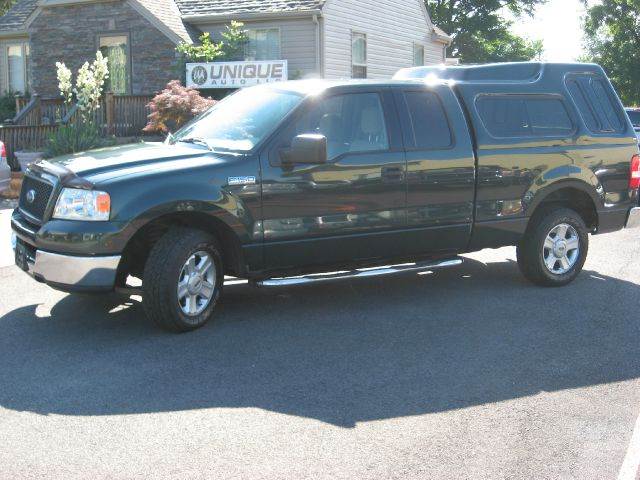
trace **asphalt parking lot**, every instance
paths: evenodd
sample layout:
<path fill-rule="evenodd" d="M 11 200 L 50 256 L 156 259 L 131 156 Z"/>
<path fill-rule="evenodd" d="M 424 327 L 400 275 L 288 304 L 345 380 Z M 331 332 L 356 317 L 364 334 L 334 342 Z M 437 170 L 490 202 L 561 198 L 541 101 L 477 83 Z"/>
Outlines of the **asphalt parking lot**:
<path fill-rule="evenodd" d="M 67 296 L 36 283 L 12 266 L 0 267 L 0 478 L 282 478 L 420 478 L 449 479 L 474 478 L 615 479 L 623 467 L 637 471 L 631 440 L 640 409 L 640 232 L 628 231 L 594 238 L 584 274 L 563 290 L 533 287 L 519 275 L 512 248 L 470 255 L 463 266 L 436 273 L 291 288 L 255 289 L 243 284 L 227 286 L 217 321 L 196 332 L 180 336 L 162 333 L 146 320 L 138 300 L 114 297 Z"/>

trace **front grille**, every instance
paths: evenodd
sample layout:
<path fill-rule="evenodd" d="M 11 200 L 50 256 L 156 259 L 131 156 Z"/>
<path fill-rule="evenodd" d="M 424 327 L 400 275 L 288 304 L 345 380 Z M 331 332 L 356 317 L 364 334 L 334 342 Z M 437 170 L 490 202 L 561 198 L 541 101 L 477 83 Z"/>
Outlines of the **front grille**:
<path fill-rule="evenodd" d="M 21 211 L 40 221 L 42 221 L 51 196 L 54 188 L 53 185 L 45 181 L 29 176 L 24 176 L 19 202 L 19 207 Z M 31 196 L 33 196 L 33 200 L 29 202 Z"/>

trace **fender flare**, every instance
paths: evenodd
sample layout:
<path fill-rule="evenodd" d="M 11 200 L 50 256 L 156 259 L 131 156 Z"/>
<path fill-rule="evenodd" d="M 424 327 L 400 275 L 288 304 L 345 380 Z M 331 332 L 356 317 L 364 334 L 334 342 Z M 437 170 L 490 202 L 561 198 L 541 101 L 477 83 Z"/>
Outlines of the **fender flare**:
<path fill-rule="evenodd" d="M 532 188 L 527 191 L 523 198 L 523 207 L 526 217 L 531 218 L 539 206 L 547 197 L 555 192 L 565 189 L 573 189 L 585 193 L 592 201 L 597 214 L 604 208 L 604 189 L 593 173 L 589 183 L 582 178 L 561 179 L 536 189 L 537 183 L 533 183 Z"/>
<path fill-rule="evenodd" d="M 249 243 L 254 241 L 252 227 L 253 219 L 248 218 L 248 211 L 242 208 L 242 215 L 238 216 L 227 210 L 220 205 L 216 203 L 197 200 L 184 200 L 184 201 L 164 203 L 151 208 L 137 215 L 126 227 L 128 241 L 141 229 L 147 225 L 165 217 L 183 214 L 186 215 L 201 215 L 207 217 L 213 221 L 217 221 L 225 225 L 229 230 L 233 232 L 240 242 L 245 243 Z"/>
<path fill-rule="evenodd" d="M 255 259 L 245 257 L 243 245 L 255 241 L 249 238 L 251 232 L 231 213 L 215 203 L 191 200 L 187 201 L 164 203 L 142 213 L 132 220 L 123 231 L 121 251 L 123 252 L 123 265 L 127 265 L 134 259 L 126 252 L 135 251 L 136 245 L 140 245 L 139 241 L 149 237 L 147 227 L 165 218 L 168 222 L 175 221 L 181 215 L 191 217 L 184 223 L 193 228 L 199 228 L 215 235 L 226 255 L 225 265 L 229 265 L 235 273 L 245 272 L 247 260 L 255 264 Z"/>

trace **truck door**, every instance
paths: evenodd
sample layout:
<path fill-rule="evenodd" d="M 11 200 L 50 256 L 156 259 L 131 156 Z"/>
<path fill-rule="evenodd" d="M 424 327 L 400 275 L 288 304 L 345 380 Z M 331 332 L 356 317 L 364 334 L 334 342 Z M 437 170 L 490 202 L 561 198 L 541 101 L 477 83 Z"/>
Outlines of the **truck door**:
<path fill-rule="evenodd" d="M 394 91 L 402 128 L 407 160 L 407 248 L 409 254 L 456 252 L 465 249 L 470 237 L 473 219 L 475 184 L 475 161 L 470 133 L 460 105 L 456 97 L 447 85 L 431 86 L 416 85 L 415 87 L 400 88 Z"/>
<path fill-rule="evenodd" d="M 406 226 L 405 160 L 392 92 L 384 88 L 333 90 L 317 98 L 310 98 L 298 113 L 272 142 L 261 159 L 262 173 L 262 198 L 265 268 L 270 270 L 335 264 L 346 265 L 351 261 L 392 257 L 402 251 L 395 239 Z M 328 160 L 324 165 L 292 165 L 282 161 L 295 135 L 318 132 L 327 138 Z"/>

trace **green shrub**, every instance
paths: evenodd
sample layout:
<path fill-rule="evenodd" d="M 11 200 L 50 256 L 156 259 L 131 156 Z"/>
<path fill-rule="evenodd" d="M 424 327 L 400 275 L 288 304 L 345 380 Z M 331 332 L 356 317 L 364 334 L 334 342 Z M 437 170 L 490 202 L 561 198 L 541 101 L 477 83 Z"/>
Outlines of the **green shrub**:
<path fill-rule="evenodd" d="M 243 60 L 248 39 L 248 33 L 242 22 L 232 21 L 221 34 L 222 38 L 221 42 L 214 42 L 208 32 L 203 33 L 199 38 L 200 44 L 192 44 L 182 43 L 175 48 L 180 53 L 187 59 L 192 62 L 233 61 Z"/>
<path fill-rule="evenodd" d="M 4 123 L 5 120 L 14 118 L 16 114 L 16 110 L 15 108 L 16 104 L 15 95 L 10 93 L 5 94 L 0 96 L 0 124 Z"/>
<path fill-rule="evenodd" d="M 110 145 L 114 143 L 112 139 L 102 137 L 100 130 L 93 122 L 86 122 L 79 119 L 74 123 L 64 124 L 59 126 L 55 133 L 50 136 L 47 141 L 45 147 L 45 156 L 49 158 L 62 155 L 81 152 Z"/>

